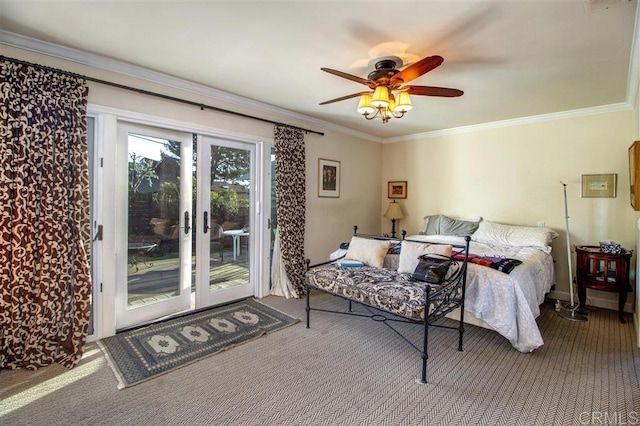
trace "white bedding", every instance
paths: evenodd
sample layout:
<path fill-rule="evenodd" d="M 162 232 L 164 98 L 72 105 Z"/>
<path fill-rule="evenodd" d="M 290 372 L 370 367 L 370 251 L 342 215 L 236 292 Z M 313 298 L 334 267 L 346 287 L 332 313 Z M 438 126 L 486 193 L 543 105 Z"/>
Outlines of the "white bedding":
<path fill-rule="evenodd" d="M 530 352 L 542 345 L 543 340 L 535 319 L 540 315 L 540 307 L 554 282 L 554 268 L 552 256 L 540 249 L 529 247 L 498 247 L 472 241 L 470 245 L 470 253 L 474 255 L 503 257 L 521 260 L 522 264 L 514 268 L 509 275 L 486 266 L 469 263 L 468 268 L 465 303 L 465 314 L 470 313 L 509 340 L 514 348 L 522 352 Z M 453 244 L 464 244 L 462 237 L 455 237 L 440 235 L 414 235 L 405 238 L 409 240 Z"/>

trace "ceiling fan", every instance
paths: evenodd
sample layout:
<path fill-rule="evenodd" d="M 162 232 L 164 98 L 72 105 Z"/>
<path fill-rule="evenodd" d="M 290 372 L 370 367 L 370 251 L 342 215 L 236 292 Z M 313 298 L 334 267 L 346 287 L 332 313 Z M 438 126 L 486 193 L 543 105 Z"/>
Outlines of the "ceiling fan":
<path fill-rule="evenodd" d="M 322 102 L 320 106 L 353 98 L 360 96 L 360 100 L 357 111 L 370 120 L 379 116 L 385 124 L 391 118 L 400 118 L 413 107 L 409 95 L 448 97 L 460 97 L 464 92 L 457 89 L 428 86 L 404 85 L 441 65 L 444 60 L 441 56 L 436 55 L 423 58 L 402 70 L 396 69 L 396 65 L 402 66 L 401 58 L 393 57 L 382 58 L 375 63 L 375 70 L 370 73 L 367 79 L 328 68 L 321 68 L 321 70 L 340 77 L 363 84 L 369 87 L 370 91 L 359 92 Z"/>

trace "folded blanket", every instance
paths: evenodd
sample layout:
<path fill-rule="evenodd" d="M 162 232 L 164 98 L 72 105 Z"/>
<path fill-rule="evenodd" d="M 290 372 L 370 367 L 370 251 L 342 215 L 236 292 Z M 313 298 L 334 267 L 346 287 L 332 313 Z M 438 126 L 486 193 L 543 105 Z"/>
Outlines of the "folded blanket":
<path fill-rule="evenodd" d="M 395 242 L 389 245 L 388 254 L 400 254 L 401 248 L 401 242 Z M 349 242 L 342 242 L 340 245 L 340 249 L 343 250 L 348 250 L 349 246 Z"/>
<path fill-rule="evenodd" d="M 469 255 L 469 262 L 484 266 L 490 267 L 504 273 L 508 274 L 516 267 L 522 263 L 522 261 L 515 259 L 497 257 L 487 256 L 481 256 Z M 464 260 L 464 254 L 457 253 L 457 254 L 452 255 L 452 258 L 459 260 Z"/>

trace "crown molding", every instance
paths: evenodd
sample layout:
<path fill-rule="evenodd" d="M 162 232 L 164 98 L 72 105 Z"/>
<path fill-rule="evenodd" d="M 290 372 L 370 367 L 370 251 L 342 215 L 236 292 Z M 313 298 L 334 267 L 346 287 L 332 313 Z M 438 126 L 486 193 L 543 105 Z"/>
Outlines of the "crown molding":
<path fill-rule="evenodd" d="M 348 135 L 381 143 L 382 138 L 314 118 L 279 107 L 250 99 L 217 89 L 114 59 L 36 39 L 3 30 L 0 30 L 0 44 L 31 51 L 60 59 L 133 77 L 226 102 L 234 105 L 277 116 L 281 119 L 286 118 L 310 125 L 314 125 Z"/>
<path fill-rule="evenodd" d="M 437 137 L 458 134 L 467 133 L 484 130 L 509 127 L 555 120 L 621 111 L 633 109 L 632 105 L 627 102 L 601 106 L 539 115 L 498 121 L 441 130 L 403 136 L 402 137 L 386 138 L 381 142 L 384 144 L 402 142 L 413 140 L 419 140 Z"/>

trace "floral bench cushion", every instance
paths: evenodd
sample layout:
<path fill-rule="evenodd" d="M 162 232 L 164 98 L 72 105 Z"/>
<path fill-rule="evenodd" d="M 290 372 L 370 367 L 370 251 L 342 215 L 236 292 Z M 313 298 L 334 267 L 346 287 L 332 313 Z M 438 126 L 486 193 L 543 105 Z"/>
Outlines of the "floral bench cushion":
<path fill-rule="evenodd" d="M 306 278 L 309 285 L 322 290 L 407 318 L 415 320 L 424 320 L 425 283 L 413 281 L 410 274 L 398 272 L 394 270 L 367 266 L 359 267 L 342 267 L 332 264 L 328 264 L 311 268 L 307 271 Z M 437 285 L 429 285 L 434 290 L 441 287 Z"/>

